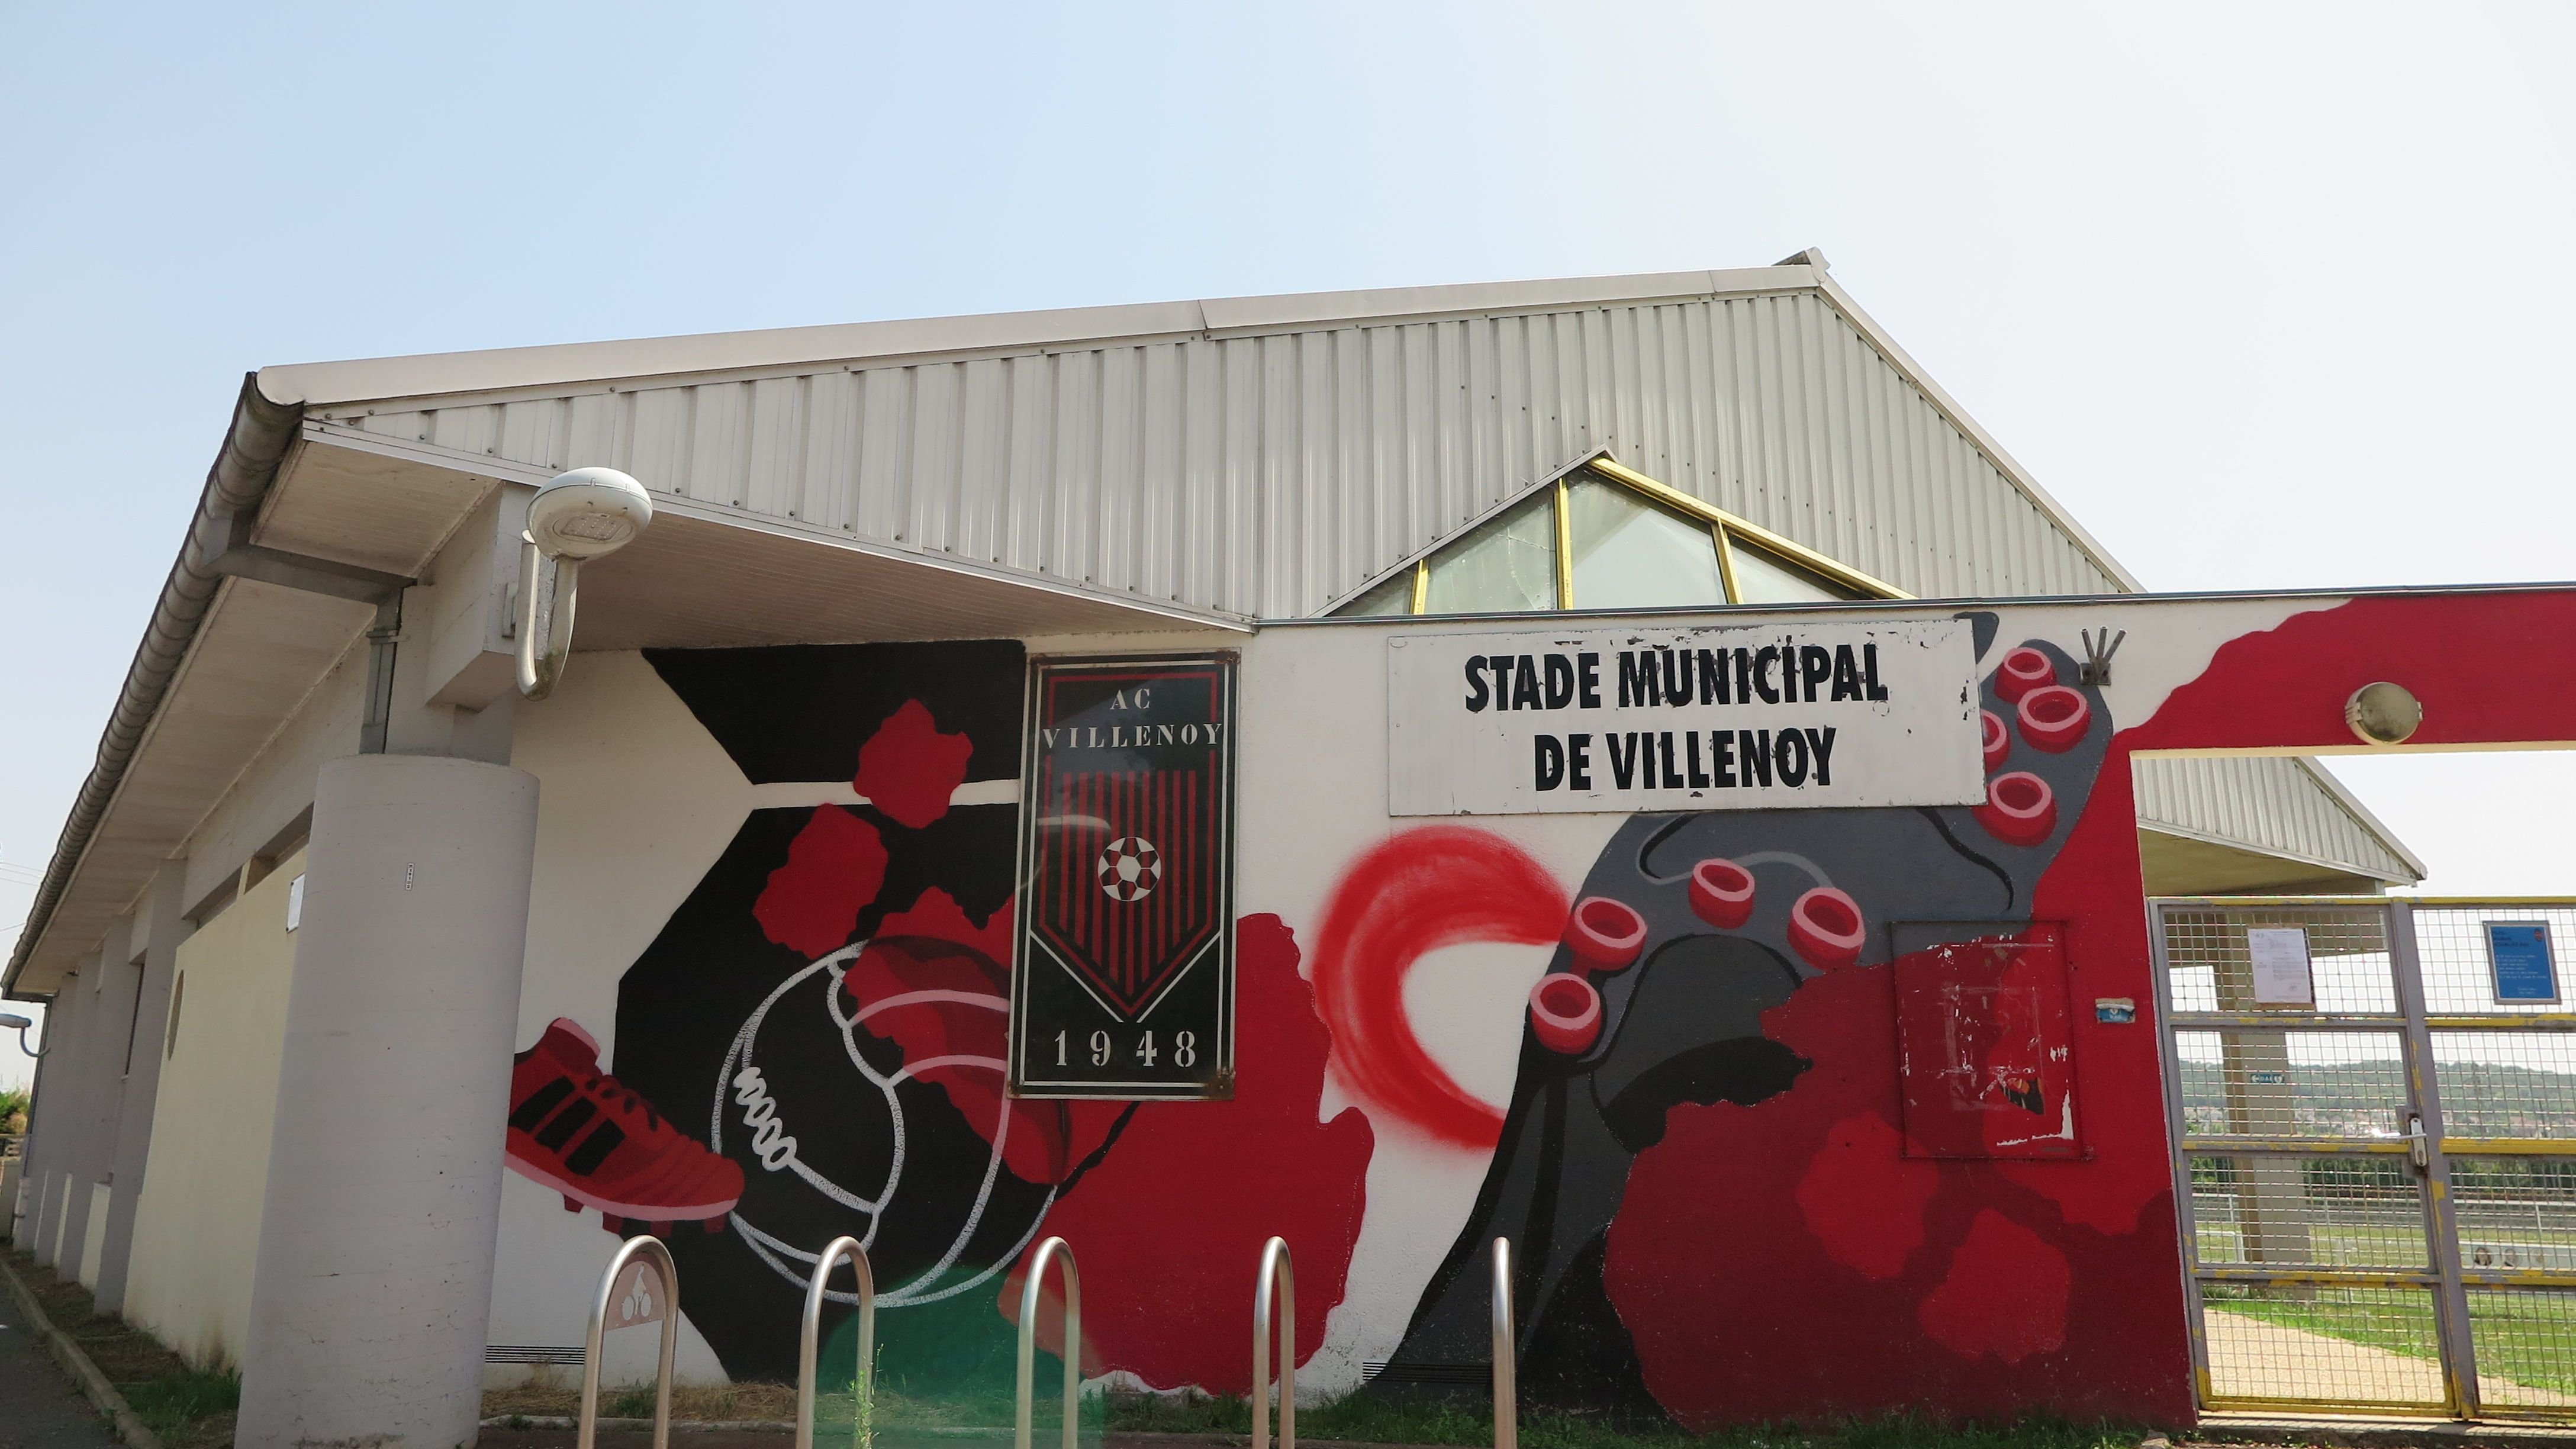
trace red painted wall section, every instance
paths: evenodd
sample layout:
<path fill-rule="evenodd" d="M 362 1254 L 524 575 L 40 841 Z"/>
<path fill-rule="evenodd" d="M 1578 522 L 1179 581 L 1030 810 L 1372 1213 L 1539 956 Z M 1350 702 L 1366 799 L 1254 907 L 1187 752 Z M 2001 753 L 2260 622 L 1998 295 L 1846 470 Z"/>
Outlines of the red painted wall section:
<path fill-rule="evenodd" d="M 2387 680 L 2409 688 L 2424 705 L 2424 724 L 2407 746 L 2576 744 L 2576 591 L 2553 590 L 2416 597 L 2368 597 L 2292 617 L 2273 629 L 2246 634 L 2223 645 L 2200 677 L 2176 690 L 2147 724 L 2124 733 L 2121 741 L 2132 749 L 2256 749 L 2355 746 L 2341 711 L 2352 692 L 2371 682 Z"/>
<path fill-rule="evenodd" d="M 1262 1245 L 1274 1233 L 1289 1241 L 1297 1278 L 1297 1339 L 1301 1361 L 1322 1345 L 1326 1315 L 1341 1299 L 1365 1208 L 1364 1179 L 1375 1141 L 1368 1119 L 1353 1107 L 1319 1122 L 1318 1107 L 1331 1040 L 1300 970 L 1298 943 L 1277 916 L 1248 916 L 1238 924 L 1238 1014 L 1247 1027 L 1238 1039 L 1236 1096 L 1230 1101 L 1141 1103 L 1113 1147 L 1048 1213 L 1041 1233 L 1063 1235 L 1081 1257 L 1086 1368 L 1129 1370 L 1159 1389 L 1195 1385 L 1218 1394 L 1250 1391 L 1249 1310 Z M 1016 1323 L 1022 1272 L 1015 1266 L 1001 1293 L 1002 1312 Z M 1060 1304 L 1041 1312 L 1040 1340 L 1061 1344 Z"/>
<path fill-rule="evenodd" d="M 1404 1000 L 1404 979 L 1416 962 L 1435 949 L 1474 942 L 1552 944 L 1564 929 L 1569 900 L 1565 889 L 1535 859 L 1492 831 L 1464 826 L 1429 826 L 1402 831 L 1354 859 L 1335 887 L 1319 930 L 1314 979 L 1319 1010 L 1342 1045 L 1340 1069 L 1355 1092 L 1392 1119 L 1448 1146 L 1490 1148 L 1503 1126 L 1500 1111 L 1465 1090 L 1427 1054 L 1412 1030 Z"/>

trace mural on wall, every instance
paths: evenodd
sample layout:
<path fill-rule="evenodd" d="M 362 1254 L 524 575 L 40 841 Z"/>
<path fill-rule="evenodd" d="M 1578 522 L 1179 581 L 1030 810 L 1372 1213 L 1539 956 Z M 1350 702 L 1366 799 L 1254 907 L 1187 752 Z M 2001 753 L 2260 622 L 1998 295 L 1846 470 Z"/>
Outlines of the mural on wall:
<path fill-rule="evenodd" d="M 1329 1044 L 1286 928 L 1258 917 L 1238 923 L 1239 1011 L 1265 1028 L 1236 1058 L 1246 1081 L 1229 1103 L 1012 1100 L 1004 1092 L 1023 653 L 1015 642 L 660 652 L 648 660 L 755 785 L 809 785 L 816 804 L 756 810 L 620 983 L 613 1075 L 601 1076 L 588 1032 L 559 1021 L 521 1059 L 510 1142 L 512 1166 L 619 1231 L 664 1231 L 690 1287 L 688 1316 L 734 1378 L 792 1377 L 802 1290 L 819 1248 L 843 1232 L 862 1240 L 873 1261 L 890 1380 L 1007 1380 L 1017 1291 L 1006 1274 L 1042 1231 L 1081 1244 L 1088 1368 L 1114 1363 L 1159 1382 L 1248 1386 L 1249 1365 L 1205 1336 L 1168 1331 L 1202 1286 L 1207 1315 L 1239 1312 L 1240 1280 L 1270 1231 L 1290 1236 L 1301 1272 L 1300 1342 L 1318 1346 L 1358 1232 L 1372 1133 L 1356 1110 L 1317 1120 Z M 591 1150 L 609 1127 L 579 1130 L 594 1115 L 627 1139 Z M 617 1190 L 592 1184 L 617 1168 Z"/>
<path fill-rule="evenodd" d="M 1516 824 L 1351 820 L 1313 887 L 1312 919 L 1240 918 L 1237 1091 L 1231 1102 L 1019 1101 L 1002 1092 L 1023 654 L 1011 643 L 697 651 L 648 658 L 752 782 L 812 803 L 757 809 L 621 980 L 611 1075 L 577 1024 L 556 1022 L 522 1058 L 510 1144 L 515 1167 L 618 1228 L 664 1224 L 690 1283 L 689 1318 L 737 1378 L 791 1373 L 800 1289 L 815 1249 L 843 1231 L 867 1241 L 882 1289 L 884 1369 L 900 1382 L 908 1361 L 1007 1382 L 1018 1257 L 1040 1233 L 1065 1234 L 1085 1270 L 1085 1370 L 1225 1393 L 1246 1388 L 1245 1313 L 1260 1242 L 1275 1230 L 1295 1248 L 1302 1355 L 1388 1353 L 1368 1393 L 1477 1395 L 1486 1356 L 1485 1245 L 1515 1241 L 1523 1398 L 1688 1426 L 1889 1411 L 2187 1417 L 2190 1381 L 2153 1022 L 2090 1005 L 2149 999 L 2129 750 L 2317 744 L 2337 702 L 2398 653 L 2454 740 L 2534 738 L 2551 723 L 2479 714 L 2506 662 L 2481 605 L 2366 602 L 2277 613 L 2129 675 L 2125 729 L 2066 649 L 1972 614 L 1987 795 L 1982 805 L 1632 814 L 1549 825 L 1592 857 L 1578 881 L 1549 870 Z M 1512 1031 L 1482 1049 L 1515 1053 L 1509 1093 L 1489 1102 L 1444 1070 L 1407 1005 L 1407 973 L 1445 948 L 1500 941 L 1549 958 Z M 1365 1234 L 1419 1208 L 1405 1184 L 1463 1165 L 1482 1185 L 1399 1240 L 1447 1245 L 1369 1261 L 1413 1299 L 1402 1324 L 1340 1316 Z"/>
<path fill-rule="evenodd" d="M 1327 1021 L 1377 1050 L 1359 1070 L 1368 1100 L 1439 1140 L 1493 1145 L 1482 1190 L 1375 1389 L 1398 1394 L 1475 1382 L 1490 1354 L 1486 1247 L 1498 1235 L 1514 1241 L 1522 1393 L 1530 1402 L 1709 1421 L 1900 1404 L 1871 1375 L 1911 1380 L 1929 1356 L 1962 1408 L 2046 1397 L 2033 1375 L 2060 1375 L 2073 1390 L 2132 1348 L 2115 1331 L 2093 1343 L 2068 1313 L 2072 1277 L 2180 1300 L 2124 1239 L 2137 1220 L 2075 1222 L 2045 1184 L 2013 1184 L 1991 1170 L 1904 1156 L 1892 981 L 1901 966 L 1940 959 L 1954 994 L 2006 1005 L 1993 1040 L 1958 1041 L 1974 1116 L 2000 1118 L 1989 1157 L 2033 1137 L 2071 1144 L 2076 1116 L 2068 1061 L 2029 1052 L 2030 1022 L 2010 1031 L 2033 961 L 2008 945 L 2039 934 L 2061 974 L 2042 886 L 2083 818 L 2109 746 L 2108 718 L 2064 651 L 2037 643 L 2014 649 L 1983 688 L 1989 803 L 1976 807 L 1638 814 L 1613 834 L 1570 904 L 1496 835 L 1451 825 L 1401 834 L 1348 874 L 1322 924 L 1316 975 Z M 1403 1015 L 1400 974 L 1421 953 L 1455 938 L 1560 942 L 1531 996 L 1511 1100 L 1499 1119 L 1424 1062 Z M 1895 948 L 1916 921 L 1937 938 L 1899 963 Z M 1406 858 L 1444 863 L 1403 877 L 1384 868 Z M 1978 653 L 1991 649 L 1995 619 L 1977 616 Z"/>

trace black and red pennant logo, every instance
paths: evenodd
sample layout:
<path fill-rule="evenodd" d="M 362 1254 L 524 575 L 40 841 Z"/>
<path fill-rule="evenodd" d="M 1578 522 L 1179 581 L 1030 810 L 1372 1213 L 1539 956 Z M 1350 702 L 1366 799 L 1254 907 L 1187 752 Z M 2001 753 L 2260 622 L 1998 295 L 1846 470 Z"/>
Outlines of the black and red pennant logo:
<path fill-rule="evenodd" d="M 1023 830 L 1023 933 L 1015 998 L 1015 1065 L 1023 1087 L 1157 1096 L 1156 1087 L 1200 1095 L 1230 1056 L 1232 662 L 1231 658 L 1042 660 L 1033 667 Z"/>

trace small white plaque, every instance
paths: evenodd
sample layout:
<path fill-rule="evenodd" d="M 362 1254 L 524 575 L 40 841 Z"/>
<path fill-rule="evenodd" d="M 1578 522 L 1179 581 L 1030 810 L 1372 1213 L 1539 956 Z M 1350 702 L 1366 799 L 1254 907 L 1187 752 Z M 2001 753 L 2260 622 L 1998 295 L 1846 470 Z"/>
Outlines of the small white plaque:
<path fill-rule="evenodd" d="M 290 881 L 286 913 L 286 930 L 292 932 L 298 929 L 304 897 L 305 875 L 299 874 Z"/>
<path fill-rule="evenodd" d="M 2252 968 L 2255 1002 L 2258 1007 L 2293 1006 L 2314 1007 L 2315 1001 L 2308 935 L 2302 927 L 2257 927 L 2247 929 L 2246 936 Z"/>

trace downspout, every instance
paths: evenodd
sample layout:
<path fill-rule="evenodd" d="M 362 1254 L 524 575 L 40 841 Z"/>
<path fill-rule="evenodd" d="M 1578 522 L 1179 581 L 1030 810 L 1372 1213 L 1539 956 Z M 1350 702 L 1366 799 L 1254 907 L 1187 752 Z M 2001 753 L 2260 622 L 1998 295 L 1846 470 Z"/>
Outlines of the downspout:
<path fill-rule="evenodd" d="M 116 795 L 226 577 L 248 577 L 376 604 L 364 748 L 382 751 L 390 696 L 394 633 L 399 628 L 401 588 L 413 582 L 393 575 L 251 546 L 247 538 L 302 422 L 303 405 L 273 402 L 259 390 L 255 375 L 246 375 L 226 437 L 203 488 L 191 527 L 161 592 L 98 747 L 96 760 L 77 796 L 0 981 L 0 995 L 15 997 L 16 982 Z"/>

